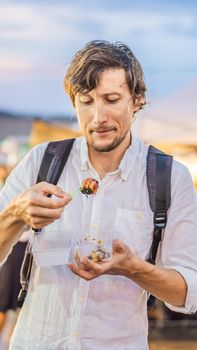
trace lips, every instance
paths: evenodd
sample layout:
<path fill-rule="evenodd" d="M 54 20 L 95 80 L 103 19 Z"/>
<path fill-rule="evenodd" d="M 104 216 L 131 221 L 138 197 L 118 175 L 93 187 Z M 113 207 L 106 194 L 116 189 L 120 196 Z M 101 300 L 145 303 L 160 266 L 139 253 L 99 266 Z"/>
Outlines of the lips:
<path fill-rule="evenodd" d="M 103 134 L 108 132 L 115 131 L 115 129 L 113 128 L 109 129 L 100 129 L 96 130 L 98 129 L 91 130 L 91 133 L 94 133 L 92 132 Z"/>

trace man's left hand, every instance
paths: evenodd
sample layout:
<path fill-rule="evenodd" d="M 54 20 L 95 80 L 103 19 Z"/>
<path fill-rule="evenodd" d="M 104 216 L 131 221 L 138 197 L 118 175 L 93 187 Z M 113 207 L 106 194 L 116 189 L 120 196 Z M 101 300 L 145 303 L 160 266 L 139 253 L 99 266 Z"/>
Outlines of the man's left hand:
<path fill-rule="evenodd" d="M 99 276 L 104 274 L 117 275 L 122 275 L 128 277 L 132 275 L 132 274 L 136 272 L 136 268 L 135 267 L 138 259 L 131 250 L 126 244 L 119 240 L 113 240 L 113 247 L 112 258 L 104 260 L 100 262 L 94 262 L 87 257 L 80 258 L 78 254 L 75 257 L 76 265 L 69 262 L 67 265 L 72 272 L 88 281 L 93 279 Z"/>

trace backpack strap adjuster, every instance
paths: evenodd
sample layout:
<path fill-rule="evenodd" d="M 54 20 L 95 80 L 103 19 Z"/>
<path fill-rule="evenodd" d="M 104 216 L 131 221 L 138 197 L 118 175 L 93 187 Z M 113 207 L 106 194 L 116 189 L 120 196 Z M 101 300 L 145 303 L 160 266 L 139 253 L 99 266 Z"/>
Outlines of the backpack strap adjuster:
<path fill-rule="evenodd" d="M 164 229 L 166 227 L 167 221 L 167 213 L 163 211 L 161 212 L 155 212 L 154 215 L 154 227 L 156 227 L 160 229 Z"/>

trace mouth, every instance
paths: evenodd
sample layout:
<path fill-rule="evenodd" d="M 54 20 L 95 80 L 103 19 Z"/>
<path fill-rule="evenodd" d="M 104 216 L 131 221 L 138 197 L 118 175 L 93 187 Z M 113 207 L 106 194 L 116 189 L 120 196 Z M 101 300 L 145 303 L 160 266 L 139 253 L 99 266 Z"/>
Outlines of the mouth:
<path fill-rule="evenodd" d="M 106 135 L 115 131 L 115 128 L 109 128 L 107 129 L 94 129 L 90 131 L 91 134 L 94 133 L 101 135 Z"/>

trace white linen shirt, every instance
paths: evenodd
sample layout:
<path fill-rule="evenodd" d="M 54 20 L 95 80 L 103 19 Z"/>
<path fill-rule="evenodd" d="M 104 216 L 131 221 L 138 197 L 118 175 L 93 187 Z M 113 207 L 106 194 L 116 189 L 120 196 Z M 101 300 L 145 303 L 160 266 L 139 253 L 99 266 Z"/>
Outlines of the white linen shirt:
<path fill-rule="evenodd" d="M 91 281 L 86 281 L 73 274 L 65 265 L 68 260 L 72 261 L 77 242 L 87 235 L 110 242 L 114 239 L 121 239 L 138 255 L 145 260 L 148 256 L 152 240 L 153 228 L 153 214 L 149 205 L 146 177 L 146 157 L 148 148 L 139 139 L 133 138 L 132 144 L 127 150 L 116 172 L 109 173 L 101 180 L 89 161 L 86 140 L 81 136 L 75 142 L 58 184 L 67 193 L 75 191 L 85 178 L 92 177 L 99 181 L 99 188 L 96 194 L 87 197 L 79 192 L 65 208 L 61 218 L 44 228 L 34 240 L 33 248 L 35 261 L 31 281 L 26 299 L 18 320 L 10 345 L 11 350 L 123 350 L 148 350 L 147 335 L 148 331 L 147 310 L 147 292 L 131 280 L 122 276 L 101 276 Z M 195 193 L 190 175 L 186 167 L 173 160 L 172 175 L 171 206 L 168 215 L 168 222 L 160 248 L 158 264 L 163 267 L 176 270 L 181 273 L 187 283 L 188 289 L 185 307 L 177 308 L 168 304 L 169 308 L 181 312 L 195 313 L 197 306 L 197 241 L 196 222 L 197 206 Z M 36 147 L 22 160 L 9 177 L 0 195 L 0 209 L 4 208 L 10 200 L 23 191 L 35 184 L 41 161 L 47 145 L 46 143 Z"/>

